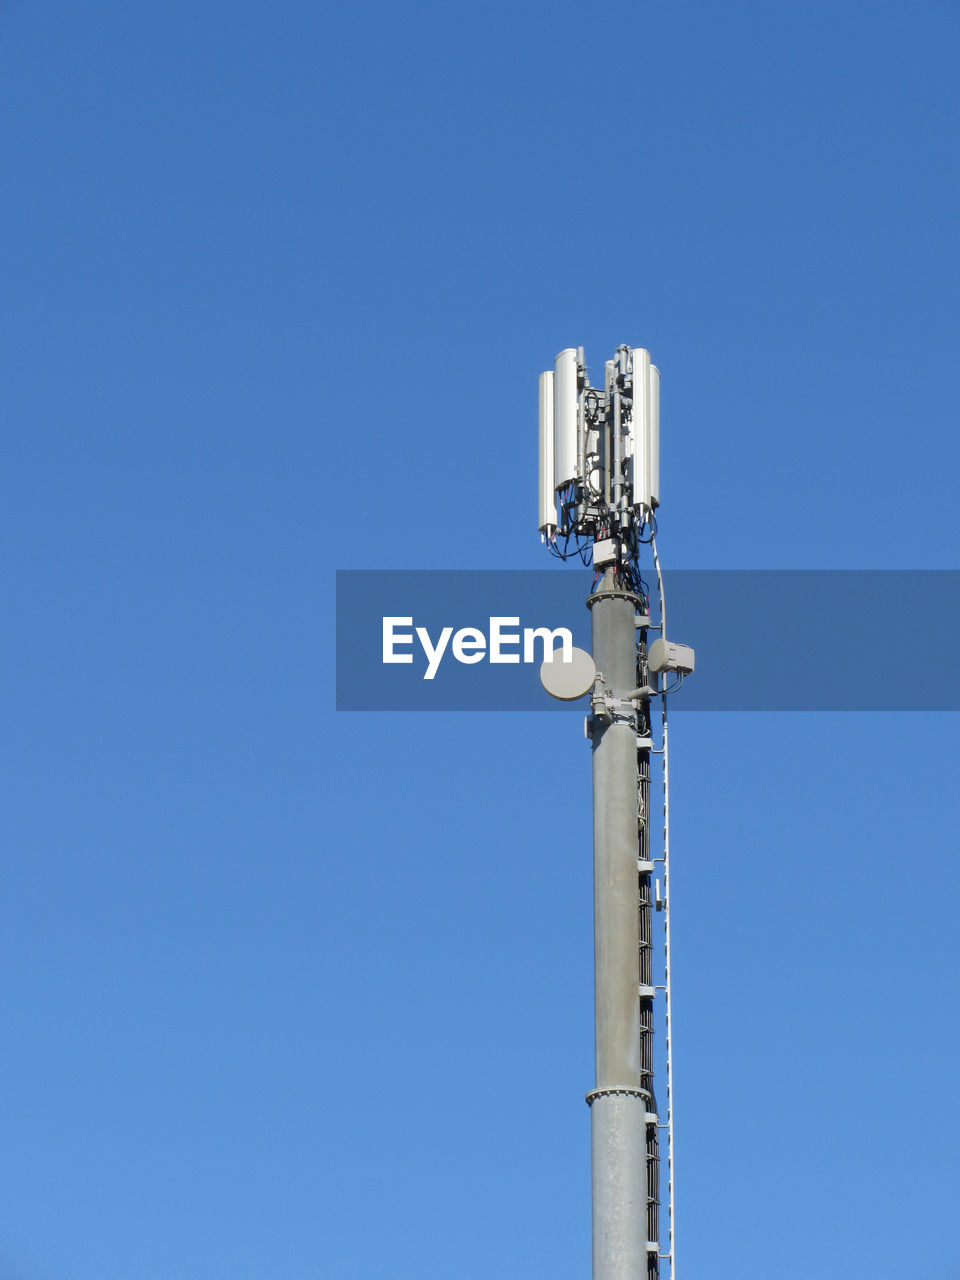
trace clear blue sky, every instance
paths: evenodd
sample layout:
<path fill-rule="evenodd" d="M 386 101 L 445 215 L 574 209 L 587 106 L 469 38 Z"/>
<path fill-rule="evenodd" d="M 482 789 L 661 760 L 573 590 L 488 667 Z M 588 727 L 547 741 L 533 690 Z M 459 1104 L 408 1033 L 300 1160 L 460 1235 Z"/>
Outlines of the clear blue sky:
<path fill-rule="evenodd" d="M 0 892 L 0 1280 L 583 1280 L 589 1273 L 587 1089 L 592 1081 L 589 759 L 577 715 L 336 715 L 333 711 L 333 572 L 336 567 L 536 567 L 536 376 L 561 346 L 582 344 L 597 363 L 620 341 L 649 346 L 663 372 L 662 553 L 671 567 L 960 567 L 956 514 L 958 289 L 957 6 L 944 3 L 724 3 L 339 4 L 41 2 L 6 4 L 1 18 L 3 336 L 3 877 Z M 686 715 L 674 721 L 675 963 L 681 1280 L 960 1277 L 956 1236 L 958 985 L 955 715 Z M 891 601 L 890 678 L 919 678 L 898 657 L 911 627 Z"/>

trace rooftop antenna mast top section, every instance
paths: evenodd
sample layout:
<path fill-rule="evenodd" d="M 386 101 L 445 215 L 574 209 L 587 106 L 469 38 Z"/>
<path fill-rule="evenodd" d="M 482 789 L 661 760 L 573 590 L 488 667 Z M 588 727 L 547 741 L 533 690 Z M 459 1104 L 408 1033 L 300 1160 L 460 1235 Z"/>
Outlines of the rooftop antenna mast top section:
<path fill-rule="evenodd" d="M 646 350 L 621 346 L 605 365 L 603 388 L 593 388 L 589 381 L 582 348 L 566 348 L 557 355 L 553 369 L 540 375 L 539 526 L 542 539 L 555 548 L 558 538 L 599 541 L 610 539 L 631 559 L 635 558 L 636 545 L 644 520 L 659 504 L 659 420 L 660 374 Z M 614 561 L 595 562 L 599 568 Z"/>

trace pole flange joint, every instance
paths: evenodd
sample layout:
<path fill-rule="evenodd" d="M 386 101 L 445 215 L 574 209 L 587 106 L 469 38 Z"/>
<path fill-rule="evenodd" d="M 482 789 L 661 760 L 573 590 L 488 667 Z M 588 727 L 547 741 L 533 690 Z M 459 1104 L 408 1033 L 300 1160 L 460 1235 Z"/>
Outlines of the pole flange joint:
<path fill-rule="evenodd" d="M 650 1091 L 638 1087 L 628 1086 L 610 1086 L 596 1088 L 585 1094 L 585 1100 L 588 1106 L 592 1106 L 593 1102 L 599 1098 L 606 1096 L 632 1096 L 646 1101 L 651 1098 Z"/>
<path fill-rule="evenodd" d="M 586 602 L 587 607 L 592 609 L 594 605 L 605 600 L 614 599 L 628 600 L 634 604 L 636 613 L 642 615 L 646 612 L 642 600 L 633 592 L 617 588 L 609 590 L 600 590 L 588 596 Z"/>

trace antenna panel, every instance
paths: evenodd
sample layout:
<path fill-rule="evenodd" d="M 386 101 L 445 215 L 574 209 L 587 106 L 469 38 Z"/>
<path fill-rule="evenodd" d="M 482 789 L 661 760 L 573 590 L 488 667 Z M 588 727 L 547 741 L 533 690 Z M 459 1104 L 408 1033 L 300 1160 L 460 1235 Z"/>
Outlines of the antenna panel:
<path fill-rule="evenodd" d="M 659 461 L 660 374 L 657 366 L 650 364 L 650 411 L 649 415 L 650 431 L 649 463 L 650 503 L 651 507 L 659 506 Z"/>
<path fill-rule="evenodd" d="M 650 507 L 652 494 L 651 473 L 651 367 L 649 353 L 646 349 L 633 349 L 631 353 L 632 365 L 632 412 L 629 435 L 630 475 L 632 490 L 632 504 Z"/>
<path fill-rule="evenodd" d="M 556 526 L 556 501 L 554 479 L 554 372 L 546 371 L 540 375 L 539 384 L 539 530 L 548 538 Z"/>
<path fill-rule="evenodd" d="M 566 348 L 556 357 L 553 383 L 554 401 L 554 488 L 558 489 L 577 479 L 578 411 L 578 374 L 577 353 L 575 348 Z"/>

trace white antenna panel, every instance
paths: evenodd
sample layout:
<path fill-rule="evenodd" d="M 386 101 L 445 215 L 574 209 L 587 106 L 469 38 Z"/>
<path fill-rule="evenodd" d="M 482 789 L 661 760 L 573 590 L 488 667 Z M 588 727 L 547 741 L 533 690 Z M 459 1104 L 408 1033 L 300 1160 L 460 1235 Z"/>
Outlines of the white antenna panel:
<path fill-rule="evenodd" d="M 650 364 L 650 411 L 649 458 L 650 502 L 651 507 L 659 506 L 659 433 L 660 401 L 660 374 L 658 368 Z"/>
<path fill-rule="evenodd" d="M 630 442 L 632 501 L 634 505 L 652 506 L 651 447 L 651 367 L 649 353 L 646 349 L 633 349 L 631 354 L 632 362 L 632 417 L 630 427 Z"/>
<path fill-rule="evenodd" d="M 548 538 L 556 526 L 556 502 L 554 482 L 554 372 L 548 371 L 540 374 L 539 385 L 539 530 Z"/>
<path fill-rule="evenodd" d="M 554 488 L 558 489 L 577 479 L 578 411 L 578 373 L 577 352 L 575 348 L 566 348 L 556 357 L 553 383 L 554 401 Z"/>

